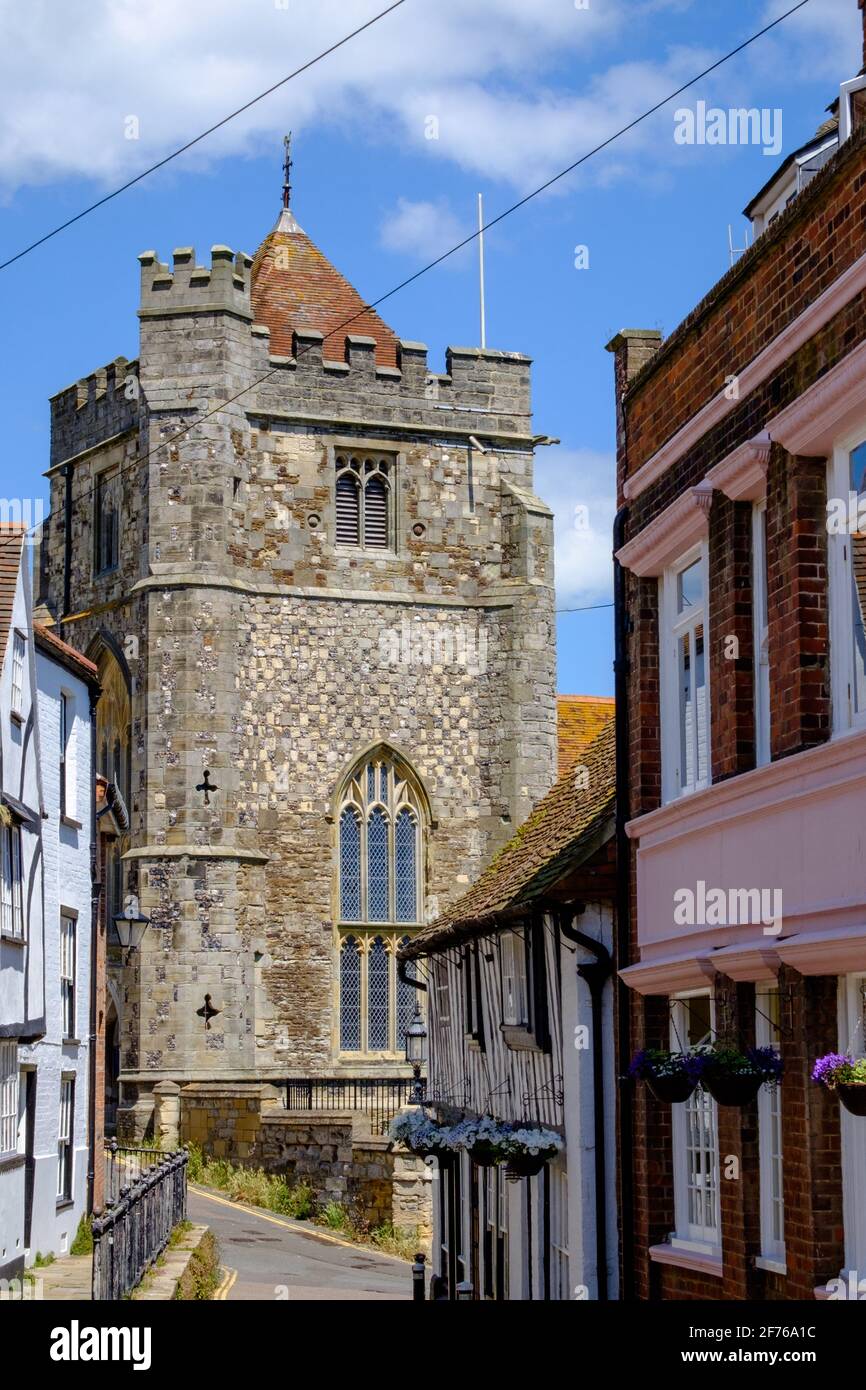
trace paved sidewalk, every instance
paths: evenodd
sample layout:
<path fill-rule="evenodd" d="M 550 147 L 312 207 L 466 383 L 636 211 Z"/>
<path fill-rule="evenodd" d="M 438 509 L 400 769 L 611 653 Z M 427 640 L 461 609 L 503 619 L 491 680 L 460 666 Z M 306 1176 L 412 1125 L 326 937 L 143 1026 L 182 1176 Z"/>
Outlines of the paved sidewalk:
<path fill-rule="evenodd" d="M 34 1297 L 49 1301 L 91 1301 L 91 1279 L 92 1259 L 90 1255 L 74 1257 L 68 1256 L 59 1258 L 49 1265 L 33 1268 L 29 1272 L 37 1282 L 34 1292 Z"/>

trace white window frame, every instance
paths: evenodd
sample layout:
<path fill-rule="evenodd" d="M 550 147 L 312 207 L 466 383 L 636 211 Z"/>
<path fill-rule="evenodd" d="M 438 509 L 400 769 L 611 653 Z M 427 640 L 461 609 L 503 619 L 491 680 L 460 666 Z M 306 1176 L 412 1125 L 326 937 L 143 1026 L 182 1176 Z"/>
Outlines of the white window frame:
<path fill-rule="evenodd" d="M 828 569 L 832 718 L 833 736 L 866 727 L 866 705 L 860 713 L 854 710 L 853 687 L 854 683 L 852 565 L 850 538 L 846 530 L 842 533 L 828 532 Z M 828 461 L 827 480 L 827 497 L 844 501 L 847 513 L 851 488 L 850 475 L 850 454 L 866 440 L 866 421 L 860 428 L 838 440 Z"/>
<path fill-rule="evenodd" d="M 60 808 L 62 817 L 75 820 L 77 816 L 77 748 L 78 728 L 76 716 L 76 700 L 73 693 L 61 689 L 60 696 L 59 749 L 60 773 Z"/>
<path fill-rule="evenodd" d="M 13 635 L 10 704 L 11 714 L 19 720 L 23 718 L 24 682 L 24 675 L 26 660 L 26 640 L 24 634 L 15 628 Z"/>
<path fill-rule="evenodd" d="M 18 1146 L 20 1080 L 19 1072 L 17 1039 L 0 1039 L 0 1158 L 4 1158 L 17 1152 Z"/>
<path fill-rule="evenodd" d="M 77 922 L 75 914 L 63 910 L 60 919 L 60 981 L 61 1003 L 61 1036 L 65 1042 L 76 1037 L 76 1014 Z"/>
<path fill-rule="evenodd" d="M 863 1181 L 863 1174 L 866 1170 L 866 1118 L 853 1115 L 840 1106 L 843 1189 L 843 1218 L 846 1268 L 843 1277 L 856 1270 L 858 1281 L 866 1272 L 866 1185 Z M 839 976 L 839 1049 L 856 1057 L 866 1056 L 866 972 Z"/>
<path fill-rule="evenodd" d="M 659 649 L 663 801 L 667 803 L 704 789 L 710 785 L 712 773 L 709 618 L 709 568 L 707 543 L 701 542 L 691 548 L 663 573 L 659 581 Z M 678 660 L 678 642 L 690 632 L 694 651 L 694 632 L 699 625 L 703 627 L 706 740 L 706 777 L 682 786 Z M 683 615 L 677 613 L 677 580 L 682 573 L 696 562 L 700 561 L 704 600 L 702 607 Z M 695 768 L 698 762 L 698 708 L 693 692 L 695 752 Z M 692 672 L 696 668 L 693 657 Z"/>
<path fill-rule="evenodd" d="M 499 938 L 500 954 L 500 971 L 502 991 L 502 1021 L 505 1026 L 530 1029 L 531 1023 L 529 1004 L 529 978 L 527 966 L 527 947 L 525 931 L 514 929 L 502 931 Z"/>
<path fill-rule="evenodd" d="M 57 1204 L 72 1202 L 74 1195 L 74 1147 L 75 1077 L 70 1075 L 61 1076 L 58 1122 Z"/>
<path fill-rule="evenodd" d="M 0 826 L 0 936 L 17 941 L 24 941 L 23 850 L 21 827 L 15 820 L 10 826 Z"/>
<path fill-rule="evenodd" d="M 752 584 L 753 606 L 755 748 L 757 766 L 767 765 L 771 760 L 770 730 L 771 726 L 768 608 L 766 526 L 767 506 L 765 498 L 752 505 Z"/>
<path fill-rule="evenodd" d="M 781 1087 L 765 1085 L 758 1091 L 758 1118 L 761 1254 L 758 1261 L 760 1267 L 782 1274 L 786 1272 L 784 1229 L 784 1212 L 783 1155 L 781 1113 Z M 779 1029 L 772 1021 L 773 1000 L 777 1011 L 780 1005 L 778 985 L 760 985 L 756 986 L 756 1046 L 779 1048 Z M 779 1233 L 775 1232 L 777 1210 L 779 1217 Z"/>
<path fill-rule="evenodd" d="M 672 1147 L 674 1190 L 675 1230 L 671 1238 L 671 1245 L 677 1248 L 716 1256 L 721 1253 L 720 1167 L 717 1102 L 699 1085 L 687 1102 L 672 1105 Z M 714 1162 L 714 1170 L 711 1174 L 712 1220 L 708 1223 L 692 1223 L 689 1208 L 690 1179 L 688 1146 L 690 1127 L 702 1114 L 708 1119 L 711 1143 L 705 1151 Z M 688 1046 L 688 1000 L 706 996 L 710 1001 L 710 1034 L 715 1030 L 715 1013 L 713 997 L 710 990 L 694 990 L 671 996 L 670 1049 L 678 1051 Z"/>
<path fill-rule="evenodd" d="M 549 1280 L 551 1301 L 570 1301 L 571 1295 L 569 1241 L 568 1174 L 564 1158 L 549 1165 L 550 1220 Z"/>

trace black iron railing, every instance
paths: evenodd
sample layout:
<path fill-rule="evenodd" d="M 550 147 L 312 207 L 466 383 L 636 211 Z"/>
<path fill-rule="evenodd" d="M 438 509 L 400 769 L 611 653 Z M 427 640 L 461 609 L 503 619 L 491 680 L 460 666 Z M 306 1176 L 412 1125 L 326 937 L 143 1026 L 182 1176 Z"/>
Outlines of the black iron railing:
<path fill-rule="evenodd" d="M 118 1178 L 123 1168 L 129 1173 L 137 1166 L 138 1172 L 120 1185 L 116 1196 L 109 1196 L 104 1212 L 94 1218 L 92 1226 L 93 1240 L 92 1295 L 94 1301 L 119 1300 L 131 1293 L 166 1246 L 173 1228 L 186 1217 L 188 1152 L 184 1150 L 169 1154 L 156 1150 L 123 1150 L 114 1145 L 106 1154 L 106 1175 L 112 1169 Z M 155 1160 L 147 1163 L 148 1154 Z"/>
<path fill-rule="evenodd" d="M 166 1157 L 165 1152 L 153 1147 L 138 1147 L 121 1145 L 113 1138 L 106 1143 L 104 1152 L 105 1172 L 105 1200 L 117 1201 L 122 1187 L 128 1187 L 148 1170 Z"/>
<path fill-rule="evenodd" d="M 365 1079 L 343 1078 L 287 1079 L 286 1086 L 286 1105 L 288 1110 L 334 1111 L 357 1111 L 369 1116 L 372 1130 L 377 1134 L 384 1133 L 397 1111 L 407 1103 L 413 1078 L 383 1078 Z"/>

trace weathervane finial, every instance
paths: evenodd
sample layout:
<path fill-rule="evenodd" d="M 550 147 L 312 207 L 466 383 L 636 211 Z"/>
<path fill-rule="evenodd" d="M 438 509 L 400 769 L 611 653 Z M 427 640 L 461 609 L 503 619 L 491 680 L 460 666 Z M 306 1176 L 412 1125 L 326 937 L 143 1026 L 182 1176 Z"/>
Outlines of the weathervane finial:
<path fill-rule="evenodd" d="M 291 192 L 290 176 L 292 167 L 291 150 L 291 146 L 292 136 L 290 131 L 284 138 L 284 171 L 283 194 L 283 208 L 287 210 L 290 206 Z"/>

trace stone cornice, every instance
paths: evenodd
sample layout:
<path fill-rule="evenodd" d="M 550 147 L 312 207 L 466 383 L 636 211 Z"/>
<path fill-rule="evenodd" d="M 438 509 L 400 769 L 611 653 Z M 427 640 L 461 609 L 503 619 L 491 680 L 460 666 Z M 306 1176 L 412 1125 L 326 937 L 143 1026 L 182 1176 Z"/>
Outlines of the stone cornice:
<path fill-rule="evenodd" d="M 768 429 L 771 439 L 780 443 L 790 454 L 826 457 L 831 453 L 835 440 L 856 425 L 857 419 L 866 416 L 866 343 L 862 343 L 805 391 L 769 423 Z"/>
<path fill-rule="evenodd" d="M 522 595 L 536 588 L 548 587 L 528 580 L 503 593 L 471 598 L 400 592 L 252 583 L 226 576 L 180 571 L 151 575 L 136 582 L 130 590 L 130 596 L 149 591 L 161 592 L 181 589 L 226 590 L 241 594 L 266 597 L 314 599 L 323 601 L 360 602 L 417 608 L 440 607 L 464 610 L 505 609 L 513 607 Z"/>
<path fill-rule="evenodd" d="M 866 288 L 866 255 L 862 255 L 838 277 L 822 294 L 788 325 L 737 374 L 737 395 L 733 398 L 727 386 L 686 421 L 622 486 L 626 500 L 633 500 L 643 493 L 712 428 L 728 415 L 753 391 L 771 376 L 779 366 L 822 328 L 849 302 Z M 772 439 L 778 437 L 771 431 Z"/>
<path fill-rule="evenodd" d="M 711 469 L 704 480 L 705 484 L 724 493 L 732 501 L 759 500 L 766 496 L 767 472 L 771 446 L 770 434 L 766 432 L 741 445 Z"/>
<path fill-rule="evenodd" d="M 704 482 L 685 492 L 637 535 L 616 552 L 616 558 L 621 565 L 640 577 L 658 576 L 673 562 L 707 534 L 709 513 L 712 502 L 713 489 Z"/>
<path fill-rule="evenodd" d="M 138 860 L 155 860 L 186 857 L 191 858 L 225 860 L 247 863 L 266 864 L 271 856 L 259 852 L 228 846 L 204 846 L 189 844 L 151 844 L 140 846 L 130 850 L 122 856 L 123 861 Z"/>

